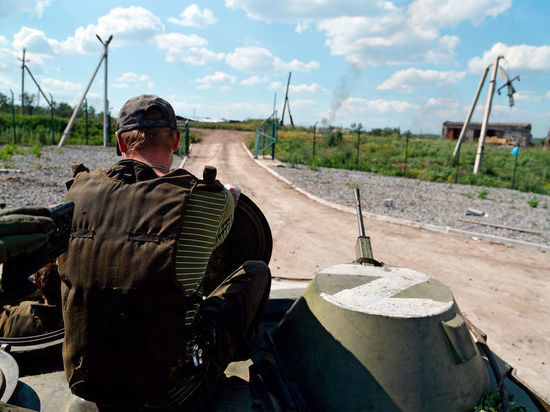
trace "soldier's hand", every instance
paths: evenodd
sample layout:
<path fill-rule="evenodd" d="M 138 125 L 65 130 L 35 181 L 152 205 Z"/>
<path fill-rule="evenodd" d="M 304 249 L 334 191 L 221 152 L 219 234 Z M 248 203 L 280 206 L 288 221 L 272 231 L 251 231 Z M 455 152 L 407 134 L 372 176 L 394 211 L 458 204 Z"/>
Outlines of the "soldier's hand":
<path fill-rule="evenodd" d="M 33 206 L 31 207 L 22 207 L 4 210 L 0 211 L 0 263 L 24 253 L 31 253 L 47 243 L 48 233 L 55 229 L 55 224 L 51 217 L 50 211 L 44 207 Z"/>

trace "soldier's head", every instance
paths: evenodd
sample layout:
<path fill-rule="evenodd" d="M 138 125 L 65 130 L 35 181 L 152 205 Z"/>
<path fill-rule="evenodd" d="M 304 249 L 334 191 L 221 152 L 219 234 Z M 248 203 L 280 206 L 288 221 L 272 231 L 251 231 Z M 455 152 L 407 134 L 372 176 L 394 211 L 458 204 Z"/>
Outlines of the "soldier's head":
<path fill-rule="evenodd" d="M 41 292 L 44 298 L 46 304 L 53 305 L 58 305 L 61 301 L 61 292 L 60 290 L 61 282 L 56 262 L 52 262 L 43 267 L 33 274 L 33 276 L 36 286 Z"/>
<path fill-rule="evenodd" d="M 166 100 L 154 95 L 141 95 L 129 99 L 120 110 L 117 122 L 117 153 L 125 158 L 130 157 L 135 154 L 150 151 L 160 151 L 173 152 L 179 145 L 180 133 L 177 129 L 175 112 L 170 104 Z"/>

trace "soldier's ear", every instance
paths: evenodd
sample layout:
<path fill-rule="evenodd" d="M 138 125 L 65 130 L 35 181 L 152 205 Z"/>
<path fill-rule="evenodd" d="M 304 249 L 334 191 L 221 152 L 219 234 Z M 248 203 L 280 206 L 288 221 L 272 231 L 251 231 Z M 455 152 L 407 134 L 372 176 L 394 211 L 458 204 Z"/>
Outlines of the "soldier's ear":
<path fill-rule="evenodd" d="M 126 154 L 127 150 L 127 146 L 126 143 L 119 133 L 116 133 L 118 148 L 120 150 L 121 154 Z"/>
<path fill-rule="evenodd" d="M 172 144 L 171 151 L 173 152 L 177 150 L 179 148 L 181 136 L 181 132 L 180 131 L 176 131 L 176 135 L 177 137 L 175 140 L 173 146 Z"/>

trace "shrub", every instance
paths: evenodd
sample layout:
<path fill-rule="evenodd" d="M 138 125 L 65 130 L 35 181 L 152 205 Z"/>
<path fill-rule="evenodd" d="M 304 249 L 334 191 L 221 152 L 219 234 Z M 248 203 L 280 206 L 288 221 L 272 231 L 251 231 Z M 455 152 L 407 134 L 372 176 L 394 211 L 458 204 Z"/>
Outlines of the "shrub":
<path fill-rule="evenodd" d="M 530 207 L 535 208 L 538 206 L 539 202 L 538 198 L 534 195 L 526 202 L 528 203 Z"/>
<path fill-rule="evenodd" d="M 478 198 L 483 200 L 487 198 L 488 192 L 483 186 L 478 192 Z"/>

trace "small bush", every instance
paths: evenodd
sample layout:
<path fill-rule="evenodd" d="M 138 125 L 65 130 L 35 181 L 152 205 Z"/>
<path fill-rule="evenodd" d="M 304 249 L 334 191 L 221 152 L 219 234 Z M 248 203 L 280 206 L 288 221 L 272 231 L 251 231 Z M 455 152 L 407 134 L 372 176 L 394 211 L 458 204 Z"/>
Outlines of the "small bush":
<path fill-rule="evenodd" d="M 487 198 L 488 194 L 488 192 L 483 186 L 478 192 L 478 198 L 483 200 Z"/>
<path fill-rule="evenodd" d="M 538 206 L 539 202 L 538 198 L 534 195 L 533 194 L 532 198 L 527 201 L 528 205 L 533 208 L 536 208 Z"/>

